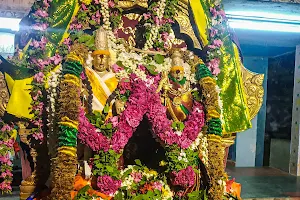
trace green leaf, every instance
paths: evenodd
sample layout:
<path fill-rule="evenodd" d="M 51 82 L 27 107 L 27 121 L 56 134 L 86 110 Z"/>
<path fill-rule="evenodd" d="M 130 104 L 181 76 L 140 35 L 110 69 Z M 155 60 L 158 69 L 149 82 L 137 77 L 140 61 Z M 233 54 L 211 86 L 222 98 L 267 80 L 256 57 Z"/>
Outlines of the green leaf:
<path fill-rule="evenodd" d="M 139 166 L 142 166 L 142 164 L 140 160 L 139 159 L 135 159 L 135 163 Z"/>
<path fill-rule="evenodd" d="M 114 170 L 114 168 L 110 166 L 106 166 L 107 171 L 109 172 L 113 172 Z"/>
<path fill-rule="evenodd" d="M 129 170 L 128 170 L 123 174 L 122 179 L 128 176 L 132 173 L 132 169 L 131 169 Z"/>
<path fill-rule="evenodd" d="M 177 123 L 176 122 L 172 122 L 172 125 L 171 125 L 173 129 L 176 129 L 177 127 Z"/>
<path fill-rule="evenodd" d="M 180 131 L 182 131 L 185 127 L 183 123 L 181 122 L 180 121 L 179 126 Z"/>
<path fill-rule="evenodd" d="M 161 54 L 156 54 L 154 57 L 155 62 L 158 64 L 162 64 L 164 61 L 164 56 L 160 55 Z"/>
<path fill-rule="evenodd" d="M 123 200 L 124 198 L 122 192 L 117 192 L 117 193 L 114 197 L 115 200 Z"/>
<path fill-rule="evenodd" d="M 106 115 L 109 111 L 109 104 L 106 104 L 104 107 L 103 111 Z"/>
<path fill-rule="evenodd" d="M 112 124 L 110 123 L 109 122 L 106 126 L 107 129 L 112 129 Z"/>
<path fill-rule="evenodd" d="M 153 75 L 157 75 L 159 73 L 156 71 L 156 67 L 153 65 L 146 65 L 147 70 Z"/>
<path fill-rule="evenodd" d="M 93 20 L 89 20 L 89 22 L 91 25 L 95 25 L 97 23 Z"/>
<path fill-rule="evenodd" d="M 124 68 L 124 66 L 121 61 L 117 61 L 116 64 L 119 66 Z"/>

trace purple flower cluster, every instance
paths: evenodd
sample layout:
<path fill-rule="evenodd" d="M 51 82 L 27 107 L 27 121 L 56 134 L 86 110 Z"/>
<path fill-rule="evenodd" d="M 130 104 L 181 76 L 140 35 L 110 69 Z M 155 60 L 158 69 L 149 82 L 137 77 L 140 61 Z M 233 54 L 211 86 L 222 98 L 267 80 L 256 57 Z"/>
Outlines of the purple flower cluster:
<path fill-rule="evenodd" d="M 101 192 L 107 195 L 112 195 L 118 190 L 121 185 L 121 180 L 115 180 L 111 177 L 107 175 L 103 175 L 105 176 L 99 176 L 97 180 L 97 185 L 100 191 Z"/>
<path fill-rule="evenodd" d="M 174 171 L 171 174 L 171 181 L 173 185 L 181 186 L 187 188 L 192 187 L 195 183 L 196 174 L 191 166 L 186 167 L 188 168 L 179 171 L 178 173 Z"/>
<path fill-rule="evenodd" d="M 225 31 L 225 27 L 223 23 L 226 19 L 225 13 L 222 9 L 220 5 L 214 5 L 214 7 L 211 7 L 210 10 L 212 21 L 216 21 L 214 25 L 213 23 L 209 29 L 210 43 L 210 45 L 208 45 L 209 50 L 208 51 L 208 57 L 209 59 L 207 63 L 206 62 L 207 66 L 212 73 L 213 75 L 217 75 L 221 72 L 219 67 L 220 63 L 220 50 L 223 45 L 223 43 L 220 39 L 224 33 Z"/>

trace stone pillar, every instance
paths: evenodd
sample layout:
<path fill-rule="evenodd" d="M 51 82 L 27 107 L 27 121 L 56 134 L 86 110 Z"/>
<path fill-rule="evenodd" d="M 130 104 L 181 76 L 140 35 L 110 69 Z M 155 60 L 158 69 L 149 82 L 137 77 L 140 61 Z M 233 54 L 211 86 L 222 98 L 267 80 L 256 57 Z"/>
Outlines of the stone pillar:
<path fill-rule="evenodd" d="M 256 150 L 257 134 L 257 116 L 251 121 L 252 123 L 252 128 L 247 130 L 243 132 L 237 133 L 236 142 L 236 167 L 255 167 Z"/>
<path fill-rule="evenodd" d="M 295 62 L 294 82 L 293 103 L 292 119 L 291 136 L 290 155 L 289 170 L 290 174 L 300 176 L 300 156 L 299 158 L 300 151 L 299 147 L 300 143 L 300 139 L 299 134 L 300 134 L 299 130 L 300 116 L 300 45 L 296 46 L 296 50 L 295 57 L 296 55 Z"/>

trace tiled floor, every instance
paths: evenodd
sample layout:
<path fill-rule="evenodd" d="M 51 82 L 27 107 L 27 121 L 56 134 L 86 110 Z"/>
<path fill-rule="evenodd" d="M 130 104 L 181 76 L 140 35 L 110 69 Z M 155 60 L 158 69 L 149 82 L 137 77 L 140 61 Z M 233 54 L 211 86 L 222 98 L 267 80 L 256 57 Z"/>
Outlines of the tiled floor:
<path fill-rule="evenodd" d="M 272 198 L 277 200 L 286 199 L 287 197 L 291 197 L 288 199 L 296 199 L 300 200 L 300 177 L 291 176 L 289 174 L 276 169 L 270 168 L 240 168 L 228 167 L 227 171 L 230 176 L 236 178 L 236 182 L 242 183 L 242 199 L 254 199 L 263 198 L 268 199 Z"/>

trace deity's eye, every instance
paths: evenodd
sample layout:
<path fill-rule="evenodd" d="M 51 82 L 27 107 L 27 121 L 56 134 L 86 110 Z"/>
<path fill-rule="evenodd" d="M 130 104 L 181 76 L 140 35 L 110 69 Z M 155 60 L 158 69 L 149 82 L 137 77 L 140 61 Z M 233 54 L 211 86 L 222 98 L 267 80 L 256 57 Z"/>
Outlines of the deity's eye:
<path fill-rule="evenodd" d="M 176 74 L 180 74 L 180 70 L 176 70 Z"/>

